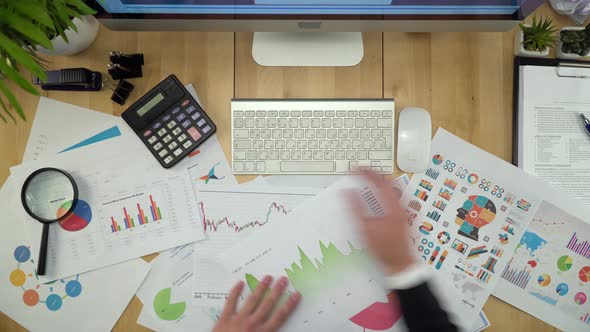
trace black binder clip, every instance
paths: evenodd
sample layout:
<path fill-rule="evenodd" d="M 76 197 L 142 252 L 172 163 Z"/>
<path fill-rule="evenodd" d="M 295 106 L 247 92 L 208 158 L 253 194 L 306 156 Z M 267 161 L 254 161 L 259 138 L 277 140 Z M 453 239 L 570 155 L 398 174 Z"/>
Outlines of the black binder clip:
<path fill-rule="evenodd" d="M 128 67 L 136 67 L 144 65 L 144 57 L 142 53 L 134 54 L 125 54 L 118 51 L 110 51 L 109 55 L 111 63 L 120 65 Z"/>
<path fill-rule="evenodd" d="M 113 92 L 111 99 L 112 100 L 120 105 L 123 105 L 127 99 L 134 88 L 134 85 L 129 82 L 125 80 L 120 80 L 118 84 L 115 87 L 114 83 L 108 80 L 103 81 L 103 86 L 105 86 L 112 90 Z M 108 85 L 104 83 L 108 83 Z"/>
<path fill-rule="evenodd" d="M 108 72 L 113 80 L 126 79 L 142 77 L 142 66 L 132 66 L 134 67 L 120 65 L 115 63 L 108 63 L 107 66 Z"/>

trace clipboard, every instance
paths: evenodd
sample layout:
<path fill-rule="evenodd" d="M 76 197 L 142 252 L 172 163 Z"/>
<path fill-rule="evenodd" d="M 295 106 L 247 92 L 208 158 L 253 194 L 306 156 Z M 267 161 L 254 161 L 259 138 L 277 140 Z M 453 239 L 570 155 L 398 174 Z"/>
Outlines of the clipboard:
<path fill-rule="evenodd" d="M 557 71 L 557 75 L 561 77 L 569 77 L 577 79 L 590 79 L 590 61 L 555 59 L 543 58 L 521 57 L 516 56 L 514 60 L 513 100 L 513 148 L 512 161 L 513 165 L 519 167 L 518 163 L 519 157 L 519 148 L 518 144 L 519 140 L 519 113 L 520 97 L 521 93 L 520 88 L 520 67 L 525 66 L 534 66 L 555 67 Z M 589 75 L 573 75 L 569 73 L 567 69 L 571 69 L 573 68 L 577 69 L 584 68 L 589 69 Z"/>

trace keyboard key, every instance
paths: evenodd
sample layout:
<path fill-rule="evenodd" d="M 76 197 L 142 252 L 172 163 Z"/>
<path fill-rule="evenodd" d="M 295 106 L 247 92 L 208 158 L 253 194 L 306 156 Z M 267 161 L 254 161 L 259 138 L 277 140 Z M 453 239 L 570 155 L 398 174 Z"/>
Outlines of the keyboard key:
<path fill-rule="evenodd" d="M 302 129 L 295 129 L 294 132 L 294 138 L 296 139 L 300 139 L 304 138 L 304 130 Z"/>
<path fill-rule="evenodd" d="M 393 158 L 393 154 L 391 150 L 372 150 L 374 151 L 369 151 L 369 156 L 368 154 L 369 159 L 374 160 L 392 160 Z"/>
<path fill-rule="evenodd" d="M 365 119 L 363 118 L 356 118 L 355 121 L 355 127 L 358 128 L 364 128 L 365 126 Z"/>
<path fill-rule="evenodd" d="M 381 130 L 379 129 L 375 129 L 371 130 L 371 136 L 373 139 L 377 139 L 381 138 Z"/>
<path fill-rule="evenodd" d="M 155 130 L 159 129 L 160 127 L 161 129 L 162 124 L 159 122 L 158 122 L 154 124 L 152 128 Z"/>
<path fill-rule="evenodd" d="M 269 153 L 269 159 L 272 160 L 278 160 L 279 158 L 279 151 L 277 150 L 270 150 Z"/>
<path fill-rule="evenodd" d="M 165 164 L 168 164 L 174 160 L 175 159 L 171 156 L 169 156 L 165 158 L 164 161 Z"/>
<path fill-rule="evenodd" d="M 152 131 L 150 130 L 146 130 L 143 134 L 144 137 L 147 137 L 151 135 L 152 133 Z"/>
<path fill-rule="evenodd" d="M 300 127 L 303 128 L 309 128 L 310 126 L 310 119 L 308 118 L 302 118 L 300 121 Z"/>
<path fill-rule="evenodd" d="M 342 110 L 340 111 L 336 111 L 336 117 L 338 118 L 342 118 L 346 117 L 346 111 L 342 111 Z"/>
<path fill-rule="evenodd" d="M 378 119 L 377 127 L 378 126 L 380 128 L 391 128 L 392 126 L 392 120 L 390 119 Z"/>
<path fill-rule="evenodd" d="M 376 128 L 377 126 L 377 120 L 373 118 L 368 118 L 366 121 L 366 127 L 369 128 Z"/>
<path fill-rule="evenodd" d="M 345 118 L 343 124 L 344 128 L 353 128 L 355 124 L 355 123 L 354 119 L 350 118 Z"/>
<path fill-rule="evenodd" d="M 338 138 L 341 139 L 347 139 L 348 137 L 348 130 L 346 129 L 340 129 L 338 132 Z"/>
<path fill-rule="evenodd" d="M 333 149 L 339 149 L 340 147 L 340 141 L 338 140 L 334 140 L 330 141 L 330 148 Z"/>
<path fill-rule="evenodd" d="M 316 160 L 323 160 L 324 155 L 324 151 L 322 150 L 317 150 L 313 151 L 313 159 Z"/>
<path fill-rule="evenodd" d="M 283 130 L 283 138 L 288 139 L 292 139 L 293 137 L 293 130 L 291 129 L 287 129 Z"/>
<path fill-rule="evenodd" d="M 322 121 L 322 127 L 324 128 L 328 128 L 332 127 L 332 118 L 323 118 Z"/>
<path fill-rule="evenodd" d="M 336 128 L 342 128 L 343 123 L 343 119 L 339 118 L 335 118 L 333 121 L 333 127 Z"/>
<path fill-rule="evenodd" d="M 234 117 L 242 117 L 244 116 L 244 112 L 240 110 L 241 111 L 234 111 L 233 113 Z"/>
<path fill-rule="evenodd" d="M 371 113 L 371 117 L 376 118 L 381 117 L 381 111 L 377 110 L 372 110 Z"/>
<path fill-rule="evenodd" d="M 373 147 L 373 141 L 371 140 L 366 140 L 368 141 L 364 141 L 363 144 L 364 149 L 372 149 Z"/>
<path fill-rule="evenodd" d="M 256 160 L 258 154 L 256 150 L 248 150 L 246 153 L 246 159 L 249 160 Z"/>
<path fill-rule="evenodd" d="M 173 121 L 170 121 L 167 125 L 168 129 L 171 129 L 175 127 L 176 126 L 176 122 L 172 120 Z"/>
<path fill-rule="evenodd" d="M 234 166 L 233 168 L 234 172 L 243 172 L 244 170 L 244 163 L 242 162 L 234 162 Z"/>
<path fill-rule="evenodd" d="M 183 101 L 181 105 L 183 107 L 187 106 L 190 102 L 190 101 L 191 100 L 187 99 Z"/>
<path fill-rule="evenodd" d="M 157 137 L 155 136 L 153 136 L 148 139 L 148 143 L 153 144 L 157 141 Z"/>
<path fill-rule="evenodd" d="M 153 146 L 154 150 L 156 151 L 160 150 L 163 146 L 163 144 L 159 142 Z"/>
<path fill-rule="evenodd" d="M 293 117 L 300 117 L 301 115 L 301 111 L 291 111 L 290 116 Z"/>
<path fill-rule="evenodd" d="M 259 139 L 260 137 L 260 130 L 258 129 L 251 129 L 249 133 L 250 134 L 250 138 L 255 139 Z"/>
<path fill-rule="evenodd" d="M 256 128 L 262 128 L 266 127 L 266 119 L 264 118 L 256 118 L 255 120 L 255 124 Z"/>
<path fill-rule="evenodd" d="M 374 143 L 374 148 L 377 149 L 384 149 L 386 148 L 385 143 L 385 141 L 383 140 L 375 140 Z"/>
<path fill-rule="evenodd" d="M 246 118 L 244 122 L 244 126 L 247 128 L 254 128 L 255 126 L 255 122 L 253 118 Z"/>
<path fill-rule="evenodd" d="M 325 111 L 325 116 L 328 117 L 334 117 L 335 115 L 335 111 Z"/>
<path fill-rule="evenodd" d="M 177 121 L 182 121 L 186 118 L 186 114 L 182 113 L 180 114 L 176 117 Z"/>
<path fill-rule="evenodd" d="M 388 166 L 384 166 L 383 168 L 382 166 L 382 172 L 390 174 L 393 173 L 393 167 Z"/>
<path fill-rule="evenodd" d="M 324 116 L 324 112 L 319 110 L 315 110 L 317 111 L 313 111 L 313 117 L 318 118 L 322 117 Z"/>
<path fill-rule="evenodd" d="M 347 116 L 353 118 L 357 118 L 359 116 L 359 112 L 357 111 L 348 111 L 347 114 Z"/>
<path fill-rule="evenodd" d="M 169 144 L 168 147 L 171 150 L 173 150 L 179 145 L 175 142 L 173 142 Z"/>
<path fill-rule="evenodd" d="M 263 141 L 261 140 L 254 140 L 253 143 L 253 149 L 259 150 L 257 149 L 263 149 Z"/>
<path fill-rule="evenodd" d="M 272 138 L 275 139 L 281 139 L 282 137 L 282 130 L 280 129 L 273 129 L 272 132 Z"/>
<path fill-rule="evenodd" d="M 193 126 L 194 127 L 189 128 L 187 131 L 190 136 L 193 140 L 194 141 L 198 141 L 202 136 L 200 132 Z"/>
<path fill-rule="evenodd" d="M 265 140 L 264 143 L 264 147 L 267 151 L 268 150 L 274 149 L 274 142 L 276 141 L 272 140 Z"/>
<path fill-rule="evenodd" d="M 297 150 L 291 152 L 291 156 L 293 160 L 301 160 L 301 153 L 302 155 L 301 151 Z"/>
<path fill-rule="evenodd" d="M 381 166 L 381 162 L 379 161 L 371 161 L 371 167 L 380 166 Z"/>
<path fill-rule="evenodd" d="M 171 132 L 175 135 L 177 135 L 181 133 L 182 131 L 183 130 L 179 127 L 176 128 Z"/>
<path fill-rule="evenodd" d="M 355 172 L 358 171 L 359 166 L 359 162 L 355 161 L 351 161 L 350 163 L 349 161 L 349 169 L 351 172 Z"/>
<path fill-rule="evenodd" d="M 233 156 L 234 160 L 245 160 L 246 158 L 246 151 L 244 150 L 234 150 L 233 152 Z"/>
<path fill-rule="evenodd" d="M 196 126 L 202 127 L 206 124 L 206 120 L 204 119 L 200 119 L 196 124 L 198 125 Z"/>
<path fill-rule="evenodd" d="M 310 139 L 314 139 L 315 137 L 315 130 L 311 129 L 307 129 L 305 132 L 305 138 Z"/>
<path fill-rule="evenodd" d="M 352 140 L 352 148 L 358 150 L 358 149 L 362 149 L 363 144 L 362 141 L 358 140 L 354 140 L 353 142 Z"/>
<path fill-rule="evenodd" d="M 193 143 L 189 140 L 188 140 L 183 144 L 183 148 L 187 149 L 193 145 Z"/>
<path fill-rule="evenodd" d="M 326 137 L 326 129 L 317 129 L 316 132 L 316 138 L 319 139 L 325 139 Z"/>
<path fill-rule="evenodd" d="M 289 128 L 298 128 L 299 126 L 299 119 L 297 118 L 289 118 Z"/>
<path fill-rule="evenodd" d="M 161 157 L 163 157 L 168 154 L 168 150 L 164 149 L 162 150 L 157 154 Z"/>
<path fill-rule="evenodd" d="M 180 134 L 182 135 L 178 136 L 178 141 L 181 142 L 185 141 L 187 138 L 186 134 Z"/>
<path fill-rule="evenodd" d="M 252 110 L 248 111 L 245 111 L 245 117 L 247 117 L 251 118 L 255 117 L 255 111 L 251 111 Z"/>
<path fill-rule="evenodd" d="M 162 118 L 163 123 L 164 122 L 166 122 L 170 120 L 171 119 L 171 115 L 168 114 L 166 115 Z"/>
<path fill-rule="evenodd" d="M 275 148 L 278 149 L 285 149 L 286 147 L 286 141 L 284 140 L 276 140 L 275 143 Z"/>
<path fill-rule="evenodd" d="M 362 150 L 358 150 L 360 151 L 357 151 L 357 159 L 360 160 L 366 160 L 367 158 L 367 151 Z"/>
<path fill-rule="evenodd" d="M 289 113 L 290 115 L 289 111 L 279 111 L 279 117 L 289 117 Z"/>
<path fill-rule="evenodd" d="M 350 140 L 341 140 L 341 148 L 344 149 L 351 149 L 352 144 Z"/>
<path fill-rule="evenodd" d="M 245 172 L 250 173 L 255 172 L 255 162 L 250 161 L 246 161 L 245 164 Z"/>
<path fill-rule="evenodd" d="M 260 134 L 260 138 L 265 139 L 270 139 L 271 137 L 271 130 L 269 129 L 261 129 Z"/>
<path fill-rule="evenodd" d="M 335 152 L 332 150 L 327 150 L 323 153 L 325 154 L 324 159 L 327 160 L 334 160 L 335 156 Z"/>
<path fill-rule="evenodd" d="M 180 112 L 180 107 L 177 107 L 172 110 L 172 114 L 178 114 L 176 113 Z M 185 106 L 187 105 L 183 105 L 181 106 Z"/>
<path fill-rule="evenodd" d="M 326 172 L 334 172 L 335 168 L 335 164 L 331 161 L 315 161 L 311 162 L 299 161 L 282 161 L 280 167 L 282 172 L 294 172 L 303 173 Z"/>
<path fill-rule="evenodd" d="M 275 118 L 269 118 L 267 119 L 267 123 L 266 127 L 269 128 L 276 128 L 277 126 L 277 119 Z"/>
<path fill-rule="evenodd" d="M 362 117 L 369 117 L 370 113 L 368 110 L 362 110 L 360 111 L 359 112 L 359 116 Z"/>
<path fill-rule="evenodd" d="M 319 142 L 316 140 L 308 140 L 308 148 L 311 149 L 318 149 L 319 147 Z"/>
<path fill-rule="evenodd" d="M 278 111 L 268 111 L 268 117 L 278 117 Z"/>
<path fill-rule="evenodd" d="M 290 150 L 294 150 L 297 149 L 297 142 L 294 140 L 290 140 L 286 141 L 286 149 Z"/>
<path fill-rule="evenodd" d="M 199 112 L 197 112 L 195 113 L 190 117 L 195 121 L 201 117 L 203 115 Z M 243 119 L 239 118 L 238 118 L 234 120 L 239 120 L 240 126 L 240 127 L 243 126 Z"/>
<path fill-rule="evenodd" d="M 208 133 L 213 129 L 208 125 L 206 126 L 201 130 L 203 130 L 203 134 L 207 134 Z"/>
<path fill-rule="evenodd" d="M 356 158 L 356 151 L 352 150 L 348 150 L 346 153 L 346 159 L 349 160 L 355 160 Z"/>
<path fill-rule="evenodd" d="M 185 120 L 182 124 L 181 123 L 182 127 L 186 129 L 187 128 L 191 125 L 191 124 L 190 120 Z"/>
<path fill-rule="evenodd" d="M 305 140 L 298 140 L 297 143 L 297 148 L 300 149 L 307 149 L 307 141 Z"/>
<path fill-rule="evenodd" d="M 174 151 L 174 155 L 178 157 L 179 156 L 182 154 L 183 150 L 179 148 L 180 149 L 178 149 Z"/>
<path fill-rule="evenodd" d="M 305 150 L 303 151 L 302 152 L 302 159 L 305 160 L 312 160 L 312 151 L 310 150 Z"/>
<path fill-rule="evenodd" d="M 342 150 L 338 150 L 335 152 L 335 156 L 336 160 L 344 160 L 345 158 L 345 152 Z"/>
<path fill-rule="evenodd" d="M 172 139 L 173 138 L 169 135 L 167 135 L 167 136 L 163 138 L 163 142 L 166 143 L 170 142 Z"/>
<path fill-rule="evenodd" d="M 375 166 L 371 166 L 371 170 L 376 173 L 380 173 L 381 171 L 381 167 Z"/>
<path fill-rule="evenodd" d="M 252 141 L 250 140 L 234 140 L 234 149 L 252 149 Z"/>
<path fill-rule="evenodd" d="M 289 160 L 290 158 L 290 151 L 286 150 L 281 150 L 280 155 L 280 159 L 283 160 Z"/>
<path fill-rule="evenodd" d="M 267 113 L 267 111 L 261 110 L 257 111 L 256 112 L 256 117 L 266 117 Z"/>
<path fill-rule="evenodd" d="M 163 136 L 167 133 L 166 129 L 163 128 L 161 129 L 157 132 L 158 136 L 162 137 Z"/>
<path fill-rule="evenodd" d="M 350 129 L 349 132 L 349 138 L 354 139 L 358 139 L 359 137 L 359 130 L 357 129 Z"/>
<path fill-rule="evenodd" d="M 332 140 L 337 139 L 338 135 L 338 133 L 336 129 L 328 129 L 327 131 L 327 135 L 328 139 Z"/>
<path fill-rule="evenodd" d="M 196 108 L 194 105 L 190 105 L 186 110 L 186 111 L 189 115 L 193 113 L 196 109 Z"/>
<path fill-rule="evenodd" d="M 266 163 L 264 162 L 257 162 L 256 165 L 256 171 L 259 172 L 265 172 L 266 170 Z"/>
<path fill-rule="evenodd" d="M 326 150 L 330 149 L 330 142 L 327 140 L 320 140 L 319 143 L 319 149 Z"/>
<path fill-rule="evenodd" d="M 360 132 L 360 138 L 363 139 L 369 139 L 370 137 L 370 130 L 368 129 L 361 129 Z"/>
<path fill-rule="evenodd" d="M 286 118 L 279 118 L 278 121 L 278 128 L 287 128 L 289 127 L 288 123 L 288 119 Z"/>
<path fill-rule="evenodd" d="M 308 117 L 306 118 L 312 117 L 312 111 L 302 111 L 302 117 Z"/>
<path fill-rule="evenodd" d="M 385 117 L 391 117 L 393 116 L 393 112 L 390 110 L 383 110 L 382 112 L 382 116 Z"/>
<path fill-rule="evenodd" d="M 268 158 L 268 151 L 264 150 L 260 150 L 259 152 L 258 150 L 258 159 L 261 160 L 267 160 Z"/>

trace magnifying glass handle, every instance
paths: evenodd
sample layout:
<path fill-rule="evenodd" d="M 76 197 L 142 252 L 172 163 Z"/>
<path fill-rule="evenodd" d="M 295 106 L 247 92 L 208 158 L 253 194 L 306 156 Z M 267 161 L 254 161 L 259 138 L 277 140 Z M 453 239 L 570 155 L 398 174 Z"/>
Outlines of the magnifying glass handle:
<path fill-rule="evenodd" d="M 40 246 L 38 262 L 37 271 L 37 275 L 45 275 L 46 263 L 47 249 L 48 245 L 49 225 L 50 224 L 44 224 L 43 227 L 41 242 Z"/>

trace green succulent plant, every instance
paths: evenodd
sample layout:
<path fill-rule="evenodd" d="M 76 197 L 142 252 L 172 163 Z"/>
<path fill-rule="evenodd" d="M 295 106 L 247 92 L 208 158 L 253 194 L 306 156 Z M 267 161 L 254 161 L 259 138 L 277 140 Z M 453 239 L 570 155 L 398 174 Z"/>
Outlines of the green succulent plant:
<path fill-rule="evenodd" d="M 0 0 L 0 73 L 8 80 L 12 81 L 21 88 L 34 95 L 39 95 L 39 91 L 34 86 L 20 71 L 19 66 L 25 69 L 45 82 L 44 61 L 36 53 L 37 47 L 41 46 L 48 49 L 52 49 L 51 39 L 59 35 L 67 42 L 66 29 L 77 31 L 73 18 L 79 18 L 83 15 L 93 14 L 94 10 L 85 4 L 83 0 Z M 4 80 L 0 80 L 0 119 L 6 122 L 8 117 L 17 122 L 8 105 L 12 105 L 19 118 L 26 120 L 25 114 L 20 104 Z"/>
<path fill-rule="evenodd" d="M 562 52 L 570 54 L 576 54 L 582 56 L 588 56 L 590 53 L 590 24 L 583 30 L 561 30 L 560 36 L 562 43 Z"/>
<path fill-rule="evenodd" d="M 556 37 L 554 35 L 557 30 L 553 24 L 551 19 L 547 18 L 538 21 L 536 17 L 534 17 L 531 26 L 526 26 L 520 23 L 520 27 L 523 32 L 524 37 L 522 43 L 525 50 L 532 51 L 536 51 L 540 52 L 548 48 L 554 47 L 557 41 Z"/>

